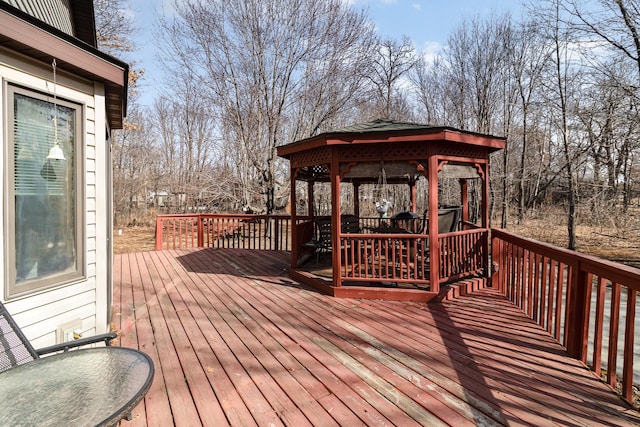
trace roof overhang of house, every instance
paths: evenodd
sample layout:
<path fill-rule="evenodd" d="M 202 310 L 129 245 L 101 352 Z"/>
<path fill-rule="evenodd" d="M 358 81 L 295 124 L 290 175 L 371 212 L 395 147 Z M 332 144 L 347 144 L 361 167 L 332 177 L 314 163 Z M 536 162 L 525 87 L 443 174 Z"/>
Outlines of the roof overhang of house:
<path fill-rule="evenodd" d="M 105 87 L 107 118 L 112 129 L 121 129 L 123 125 L 123 119 L 126 115 L 128 76 L 129 69 L 128 64 L 118 59 L 99 51 L 94 47 L 49 25 L 38 20 L 4 2 L 0 2 L 0 45 L 24 55 L 49 65 L 55 57 L 58 69 L 63 70 L 86 79 L 103 83 Z"/>

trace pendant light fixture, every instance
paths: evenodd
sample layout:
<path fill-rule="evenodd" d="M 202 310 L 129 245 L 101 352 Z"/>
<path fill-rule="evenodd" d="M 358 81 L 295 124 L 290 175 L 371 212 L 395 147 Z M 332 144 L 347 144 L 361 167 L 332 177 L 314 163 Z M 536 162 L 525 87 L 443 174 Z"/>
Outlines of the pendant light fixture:
<path fill-rule="evenodd" d="M 53 70 L 53 82 L 54 104 L 54 114 L 53 118 L 54 130 L 54 144 L 52 148 L 51 148 L 47 157 L 47 160 L 66 160 L 63 151 L 59 145 L 58 134 L 58 125 L 57 121 L 58 117 L 57 104 L 56 81 L 56 61 L 54 57 L 52 64 Z"/>

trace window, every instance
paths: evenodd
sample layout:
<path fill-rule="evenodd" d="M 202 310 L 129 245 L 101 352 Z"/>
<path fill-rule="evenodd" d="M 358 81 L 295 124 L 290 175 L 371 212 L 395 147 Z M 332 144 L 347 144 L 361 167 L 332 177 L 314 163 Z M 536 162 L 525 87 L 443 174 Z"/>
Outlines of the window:
<path fill-rule="evenodd" d="M 8 85 L 9 107 L 8 188 L 6 192 L 8 196 L 7 229 L 8 240 L 6 249 L 8 266 L 7 296 L 10 297 L 72 281 L 83 276 L 84 230 L 82 195 L 79 190 L 82 181 L 81 106 L 70 102 L 59 100 L 54 104 L 49 97 Z M 57 118 L 57 135 L 65 160 L 48 159 L 49 150 L 54 146 L 54 118 Z"/>

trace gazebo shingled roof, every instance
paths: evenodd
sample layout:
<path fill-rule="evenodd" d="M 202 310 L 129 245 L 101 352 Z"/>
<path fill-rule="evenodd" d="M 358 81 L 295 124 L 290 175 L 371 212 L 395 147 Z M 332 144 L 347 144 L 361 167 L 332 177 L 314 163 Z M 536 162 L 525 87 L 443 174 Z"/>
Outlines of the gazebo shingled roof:
<path fill-rule="evenodd" d="M 278 155 L 285 158 L 290 158 L 291 154 L 324 145 L 346 144 L 364 141 L 368 143 L 385 142 L 406 142 L 412 140 L 427 141 L 432 140 L 458 142 L 487 147 L 491 153 L 504 148 L 504 138 L 472 132 L 464 131 L 448 126 L 438 126 L 396 121 L 388 119 L 377 119 L 372 121 L 353 125 L 320 134 L 278 147 Z"/>

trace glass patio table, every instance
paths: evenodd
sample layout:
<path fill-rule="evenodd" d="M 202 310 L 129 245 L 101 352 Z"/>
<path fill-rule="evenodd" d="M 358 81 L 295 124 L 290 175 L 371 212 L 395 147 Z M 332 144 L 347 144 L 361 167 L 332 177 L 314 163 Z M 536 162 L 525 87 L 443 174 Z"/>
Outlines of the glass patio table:
<path fill-rule="evenodd" d="M 63 425 L 84 426 L 109 426 L 117 424 L 122 418 L 126 417 L 141 400 L 152 383 L 154 372 L 154 366 L 149 356 L 135 349 L 116 347 L 101 347 L 70 351 L 40 358 L 0 373 L 0 426 L 59 426 Z"/>

